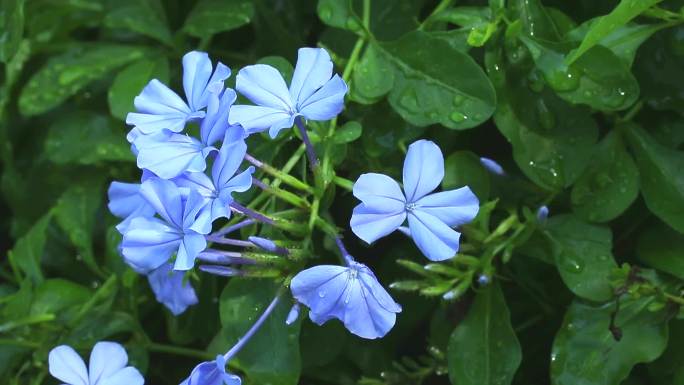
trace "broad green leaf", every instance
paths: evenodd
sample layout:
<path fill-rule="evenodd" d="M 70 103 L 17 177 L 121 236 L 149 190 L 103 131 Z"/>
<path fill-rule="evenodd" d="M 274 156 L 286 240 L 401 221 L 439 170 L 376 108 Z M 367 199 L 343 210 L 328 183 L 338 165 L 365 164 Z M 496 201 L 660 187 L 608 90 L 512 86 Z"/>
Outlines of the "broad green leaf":
<path fill-rule="evenodd" d="M 466 186 L 470 187 L 480 200 L 482 202 L 486 201 L 489 196 L 491 182 L 489 173 L 482 165 L 478 157 L 473 153 L 469 151 L 457 151 L 448 156 L 445 161 L 445 175 L 442 184 L 443 189 L 447 190 L 460 188 Z"/>
<path fill-rule="evenodd" d="M 613 302 L 601 305 L 592 305 L 575 300 L 566 313 L 564 321 L 554 341 L 551 358 L 551 379 L 553 385 L 618 385 L 627 377 L 635 364 L 652 361 L 658 357 L 666 347 L 668 338 L 668 327 L 663 311 L 655 312 L 646 309 L 654 301 L 654 297 L 644 297 L 636 300 L 631 299 L 623 300 L 617 313 L 614 324 L 619 329 L 621 336 L 618 342 L 609 328 L 611 314 L 616 310 Z"/>
<path fill-rule="evenodd" d="M 349 121 L 335 131 L 334 137 L 333 139 L 335 144 L 343 144 L 352 142 L 356 140 L 361 136 L 362 132 L 362 127 L 360 123 L 356 121 Z"/>
<path fill-rule="evenodd" d="M 544 229 L 552 241 L 555 261 L 561 277 L 568 288 L 579 297 L 595 301 L 607 301 L 613 297 L 613 291 L 610 281 L 610 275 L 617 266 L 612 254 L 612 234 L 609 228 L 586 223 L 570 215 L 559 215 L 550 217 Z"/>
<path fill-rule="evenodd" d="M 35 284 L 41 283 L 44 279 L 41 267 L 41 261 L 45 244 L 47 228 L 51 219 L 51 214 L 46 214 L 32 226 L 28 233 L 21 237 L 9 252 L 8 256 L 11 262 L 20 268 L 31 280 Z"/>
<path fill-rule="evenodd" d="M 65 313 L 68 309 L 72 314 L 75 306 L 85 303 L 91 297 L 92 292 L 86 287 L 64 279 L 48 279 L 40 285 L 36 287 L 31 305 L 31 315 L 50 314 L 56 314 L 60 318 L 64 319 L 68 318 Z"/>
<path fill-rule="evenodd" d="M 400 115 L 411 124 L 422 126 L 438 123 L 453 129 L 465 129 L 475 127 L 489 118 L 494 111 L 496 103 L 496 95 L 491 83 L 477 63 L 468 55 L 455 49 L 444 41 L 417 30 L 396 41 L 381 44 L 382 51 L 386 58 L 394 67 L 394 83 L 389 95 L 389 102 Z"/>
<path fill-rule="evenodd" d="M 24 29 L 24 0 L 0 0 L 0 62 L 7 63 L 14 55 L 17 51 L 23 35 Z"/>
<path fill-rule="evenodd" d="M 292 303 L 283 295 L 280 303 L 261 328 L 237 356 L 234 363 L 245 372 L 252 382 L 265 385 L 294 385 L 298 383 L 301 367 L 299 344 L 300 321 L 289 326 L 284 323 Z M 280 288 L 269 281 L 252 279 L 232 279 L 222 292 L 220 300 L 220 316 L 223 329 L 222 334 L 227 348 L 237 342 L 262 313 Z"/>
<path fill-rule="evenodd" d="M 448 8 L 435 15 L 435 21 L 441 21 L 446 22 L 460 26 L 460 27 L 471 28 L 487 22 L 491 19 L 492 11 L 490 7 L 480 6 L 481 7 L 473 6 L 459 6 Z"/>
<path fill-rule="evenodd" d="M 82 46 L 78 49 L 51 58 L 39 71 L 34 74 L 23 89 L 19 99 L 19 109 L 22 114 L 28 116 L 40 114 L 49 110 L 59 105 L 93 81 L 103 77 L 113 70 L 143 56 L 145 51 L 141 48 L 121 45 L 98 44 L 93 46 Z"/>
<path fill-rule="evenodd" d="M 648 366 L 649 378 L 656 384 L 665 384 L 680 385 L 684 384 L 684 344 L 679 343 L 679 341 L 684 341 L 684 320 L 671 320 L 669 326 L 669 342 L 667 348 L 659 358 Z"/>
<path fill-rule="evenodd" d="M 520 37 L 530 51 L 536 65 L 543 74 L 547 83 L 561 98 L 574 104 L 585 104 L 593 108 L 604 111 L 621 110 L 629 107 L 635 102 L 639 95 L 639 87 L 637 81 L 623 62 L 607 48 L 602 46 L 596 46 L 589 50 L 578 60 L 568 67 L 564 60 L 568 47 L 566 43 L 550 43 L 526 37 Z"/>
<path fill-rule="evenodd" d="M 510 384 L 522 360 L 521 347 L 510 322 L 510 315 L 502 292 L 496 280 L 489 286 L 479 291 L 466 317 L 454 330 L 449 340 L 447 355 L 450 382 L 455 385 L 505 385 Z"/>
<path fill-rule="evenodd" d="M 368 45 L 365 51 L 354 69 L 350 86 L 350 98 L 355 101 L 365 104 L 372 104 L 391 90 L 394 82 L 394 75 L 389 63 L 385 59 L 377 45 L 372 43 Z"/>
<path fill-rule="evenodd" d="M 59 164 L 96 164 L 111 161 L 133 161 L 134 157 L 131 152 L 129 143 L 125 139 L 125 132 L 119 128 L 110 118 L 90 112 L 83 111 L 61 116 L 56 122 L 50 125 L 45 143 L 44 153 L 50 161 Z"/>
<path fill-rule="evenodd" d="M 118 73 L 108 92 L 108 102 L 111 113 L 114 117 L 125 120 L 128 113 L 134 111 L 134 107 L 133 100 L 150 80 L 157 79 L 163 83 L 167 83 L 169 79 L 169 67 L 168 60 L 164 57 L 155 58 L 144 58 L 131 64 Z"/>
<path fill-rule="evenodd" d="M 681 234 L 664 225 L 650 225 L 639 236 L 636 247 L 636 256 L 643 262 L 652 267 L 677 277 L 684 280 L 684 235 Z"/>
<path fill-rule="evenodd" d="M 200 0 L 191 11 L 186 20 L 183 29 L 190 35 L 201 38 L 218 33 L 235 29 L 247 24 L 251 21 L 254 15 L 254 3 L 248 0 Z"/>
<path fill-rule="evenodd" d="M 76 259 L 82 259 L 86 265 L 95 271 L 100 271 L 99 265 L 96 261 L 93 249 L 93 238 L 94 228 L 96 220 L 95 215 L 101 204 L 103 192 L 101 180 L 85 179 L 71 187 L 62 194 L 53 210 L 57 222 L 69 237 L 70 240 L 77 249 L 79 253 Z"/>
<path fill-rule="evenodd" d="M 639 167 L 641 192 L 650 211 L 678 231 L 684 233 L 684 172 L 684 152 L 670 149 L 656 142 L 646 131 L 635 125 L 624 126 Z"/>
<path fill-rule="evenodd" d="M 423 6 L 424 0 L 371 0 L 370 19 L 370 28 L 373 34 L 378 40 L 383 41 L 395 40 L 410 32 L 415 31 L 419 26 L 418 17 Z M 360 7 L 356 12 L 361 15 Z"/>
<path fill-rule="evenodd" d="M 669 28 L 654 35 L 648 42 L 641 47 L 634 63 L 634 71 L 640 83 L 642 97 L 649 107 L 658 110 L 670 110 L 678 113 L 684 109 L 684 93 L 679 92 L 684 86 L 684 51 L 679 47 L 684 47 L 681 43 L 681 36 L 684 36 L 684 26 L 681 25 Z"/>
<path fill-rule="evenodd" d="M 352 4 L 352 0 L 319 0 L 317 6 L 317 14 L 321 21 L 326 24 L 333 27 L 354 31 L 360 31 L 362 28 L 362 24 L 360 19 L 353 10 Z"/>
<path fill-rule="evenodd" d="M 592 161 L 586 171 L 577 181 L 572 189 L 571 198 L 574 212 L 584 219 L 594 222 L 604 222 L 614 219 L 625 211 L 638 196 L 639 188 L 639 173 L 633 160 L 624 147 L 624 143 L 618 132 L 613 130 L 597 145 Z"/>
<path fill-rule="evenodd" d="M 602 39 L 610 34 L 619 27 L 623 26 L 649 8 L 663 0 L 621 0 L 617 7 L 610 13 L 600 18 L 592 24 L 579 47 L 570 54 L 566 59 L 567 63 L 573 63 L 593 47 L 597 45 Z"/>
<path fill-rule="evenodd" d="M 125 29 L 148 36 L 170 45 L 172 42 L 172 37 L 166 19 L 164 8 L 160 0 L 120 0 L 108 11 L 103 23 L 110 28 L 120 28 Z"/>
<path fill-rule="evenodd" d="M 561 32 L 555 22 L 548 9 L 542 5 L 541 0 L 510 0 L 509 7 L 513 9 L 517 14 L 521 23 L 525 35 L 531 37 L 548 41 L 557 41 L 561 36 Z"/>

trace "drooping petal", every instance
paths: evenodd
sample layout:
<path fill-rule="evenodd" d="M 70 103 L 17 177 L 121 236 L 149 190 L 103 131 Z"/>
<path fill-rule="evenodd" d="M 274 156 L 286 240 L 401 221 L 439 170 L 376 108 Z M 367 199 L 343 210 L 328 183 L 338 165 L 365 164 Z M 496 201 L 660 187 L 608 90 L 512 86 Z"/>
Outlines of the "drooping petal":
<path fill-rule="evenodd" d="M 142 375 L 136 368 L 132 367 L 127 367 L 118 371 L 109 377 L 104 379 L 96 384 L 90 384 L 93 385 L 143 385 L 145 381 Z"/>
<path fill-rule="evenodd" d="M 313 313 L 321 315 L 326 315 L 333 314 L 330 318 L 335 317 L 342 320 L 343 314 L 343 299 L 341 299 L 348 283 L 348 267 L 329 265 L 318 265 L 300 272 L 292 279 L 290 288 L 294 297 L 300 302 L 308 306 Z M 328 320 L 324 319 L 320 324 Z"/>
<path fill-rule="evenodd" d="M 173 182 L 154 177 L 145 180 L 142 184 L 140 189 L 140 193 L 145 199 L 165 221 L 174 226 L 178 229 L 182 229 L 183 219 L 183 204 L 181 191 Z"/>
<path fill-rule="evenodd" d="M 91 385 L 100 384 L 108 378 L 125 367 L 128 362 L 128 357 L 126 351 L 119 343 L 104 341 L 96 343 L 91 352 L 89 362 L 89 379 Z"/>
<path fill-rule="evenodd" d="M 348 90 L 346 83 L 337 75 L 330 79 L 326 84 L 305 100 L 301 101 L 298 107 L 298 112 L 308 119 L 313 120 L 330 120 L 339 114 L 344 109 L 344 98 Z"/>
<path fill-rule="evenodd" d="M 333 65 L 330 56 L 326 50 L 321 48 L 300 48 L 298 51 L 298 57 L 289 90 L 291 98 L 297 105 L 311 96 L 317 90 L 325 84 L 332 77 Z"/>
<path fill-rule="evenodd" d="M 362 265 L 358 268 L 359 272 L 358 276 L 366 292 L 371 294 L 378 303 L 381 306 L 388 311 L 397 313 L 402 311 L 402 307 L 392 299 L 388 292 L 380 284 L 372 271 L 364 265 L 360 264 L 358 265 Z"/>
<path fill-rule="evenodd" d="M 161 133 L 159 134 L 141 137 L 136 140 L 135 144 L 139 152 L 137 158 L 137 164 L 139 168 L 150 170 L 163 179 L 171 179 L 185 172 L 202 172 L 206 167 L 206 155 L 212 150 L 206 151 L 204 149 L 209 149 L 196 139 L 187 135 L 170 133 Z"/>
<path fill-rule="evenodd" d="M 365 288 L 358 280 L 348 286 L 348 290 L 345 294 L 344 302 L 346 306 L 343 322 L 346 328 L 354 334 L 360 337 L 368 339 L 374 339 L 382 337 L 394 326 L 396 319 L 396 313 L 388 310 L 381 306 L 375 298 Z"/>
<path fill-rule="evenodd" d="M 182 60 L 183 68 L 183 86 L 189 106 L 194 112 L 207 106 L 209 95 L 208 88 L 217 83 L 223 88 L 223 81 L 230 76 L 230 69 L 221 63 L 217 63 L 216 69 L 212 76 L 212 63 L 207 53 L 195 51 L 191 51 L 184 55 Z"/>
<path fill-rule="evenodd" d="M 260 106 L 269 107 L 280 110 L 284 112 L 292 112 L 294 108 L 288 89 L 282 76 L 278 70 L 271 66 L 263 64 L 256 64 L 244 68 L 240 70 L 236 78 L 236 90 L 255 104 Z"/>
<path fill-rule="evenodd" d="M 54 348 L 50 351 L 48 359 L 49 367 L 49 371 L 52 376 L 69 385 L 89 385 L 88 374 L 85 364 L 80 356 L 70 346 L 62 345 Z"/>
<path fill-rule="evenodd" d="M 420 140 L 410 144 L 405 160 L 403 170 L 403 179 L 405 195 L 408 202 L 414 202 L 431 192 L 440 184 L 444 176 L 444 161 L 442 153 L 439 147 L 433 142 L 426 140 Z"/>
<path fill-rule="evenodd" d="M 191 374 L 181 385 L 241 385 L 241 381 L 240 377 L 225 371 L 225 360 L 223 356 L 219 355 L 214 361 L 205 362 L 201 363 L 194 368 Z"/>
<path fill-rule="evenodd" d="M 408 214 L 408 220 L 411 236 L 417 246 L 426 257 L 433 261 L 440 261 L 449 259 L 455 256 L 459 248 L 460 233 L 452 229 L 439 219 L 427 213 L 418 210 L 414 210 Z"/>
<path fill-rule="evenodd" d="M 176 260 L 174 266 L 174 270 L 185 271 L 193 268 L 195 259 L 199 253 L 206 249 L 207 242 L 204 235 L 193 233 L 188 233 L 183 237 L 178 249 Z"/>
<path fill-rule="evenodd" d="M 123 236 L 121 247 L 121 251 L 125 261 L 137 271 L 142 273 L 146 273 L 157 268 L 170 259 L 173 254 L 177 251 L 184 235 L 177 230 L 171 227 L 161 220 L 154 218 L 150 218 L 138 217 L 133 219 Z"/>
<path fill-rule="evenodd" d="M 350 223 L 353 232 L 360 238 L 369 244 L 395 231 L 406 219 L 406 214 L 404 210 L 404 206 L 396 201 L 378 198 L 372 199 L 371 206 L 365 203 L 361 203 L 354 208 Z"/>
<path fill-rule="evenodd" d="M 468 186 L 454 190 L 450 190 L 427 195 L 417 201 L 415 209 L 425 212 L 437 218 L 450 227 L 459 226 L 471 222 L 476 216 L 479 210 L 479 200 Z"/>
<path fill-rule="evenodd" d="M 226 89 L 221 95 L 222 86 L 220 90 L 210 90 L 208 98 L 208 103 L 206 116 L 202 121 L 200 128 L 200 135 L 202 143 L 206 146 L 210 146 L 224 138 L 225 133 L 229 126 L 228 117 L 230 109 L 236 98 L 235 92 L 231 89 Z"/>
<path fill-rule="evenodd" d="M 131 216 L 150 216 L 154 214 L 154 210 L 139 193 L 141 184 L 135 183 L 126 183 L 113 181 L 108 190 L 108 199 L 109 197 L 108 208 L 112 214 L 120 218 L 125 218 Z"/>
<path fill-rule="evenodd" d="M 284 128 L 292 127 L 296 116 L 289 112 L 279 109 L 271 107 L 244 105 L 233 105 L 230 110 L 229 119 L 230 124 L 240 124 L 246 130 L 247 134 L 251 134 L 269 130 L 279 131 Z"/>
<path fill-rule="evenodd" d="M 172 271 L 172 264 L 166 263 L 156 269 L 148 275 L 148 280 L 151 288 L 155 295 L 157 301 L 165 305 L 173 314 L 177 316 L 183 313 L 189 306 L 199 303 L 194 289 L 190 283 L 184 279 L 185 275 L 184 273 Z"/>
<path fill-rule="evenodd" d="M 156 79 L 152 79 L 145 87 L 141 93 L 133 100 L 137 111 L 127 114 L 126 123 L 134 126 L 142 133 L 147 135 L 161 131 L 165 129 L 175 132 L 179 132 L 183 130 L 187 121 L 193 119 L 203 117 L 203 114 L 193 114 L 193 110 L 174 92 L 165 85 Z"/>

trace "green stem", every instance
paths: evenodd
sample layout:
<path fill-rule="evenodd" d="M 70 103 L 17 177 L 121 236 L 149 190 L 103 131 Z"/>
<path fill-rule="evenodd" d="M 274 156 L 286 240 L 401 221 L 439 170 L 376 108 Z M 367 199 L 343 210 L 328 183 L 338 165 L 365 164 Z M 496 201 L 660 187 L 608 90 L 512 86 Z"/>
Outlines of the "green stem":
<path fill-rule="evenodd" d="M 348 191 L 352 191 L 354 182 L 348 179 L 342 177 L 336 176 L 333 179 L 334 183 L 340 187 Z"/>
<path fill-rule="evenodd" d="M 418 30 L 424 30 L 429 27 L 433 20 L 435 16 L 447 8 L 452 4 L 454 0 L 442 0 L 432 12 L 421 24 L 418 28 Z"/>
<path fill-rule="evenodd" d="M 46 322 L 52 321 L 56 318 L 54 314 L 48 314 L 42 314 L 26 317 L 22 319 L 14 321 L 10 321 L 0 325 L 0 333 L 3 333 L 9 331 L 18 327 L 24 326 Z"/>
<path fill-rule="evenodd" d="M 204 351 L 193 349 L 180 347 L 176 346 L 150 342 L 145 347 L 150 351 L 154 352 L 165 353 L 196 358 L 203 360 L 211 360 L 215 358 L 212 354 Z"/>
<path fill-rule="evenodd" d="M 673 295 L 668 293 L 664 293 L 664 295 L 668 300 L 677 304 L 681 306 L 682 305 L 684 305 L 684 298 L 676 296 Z"/>
<path fill-rule="evenodd" d="M 266 173 L 280 180 L 294 188 L 304 191 L 308 193 L 313 193 L 313 188 L 307 184 L 296 178 L 266 163 L 260 161 L 248 154 L 245 156 L 245 160 L 252 164 Z"/>

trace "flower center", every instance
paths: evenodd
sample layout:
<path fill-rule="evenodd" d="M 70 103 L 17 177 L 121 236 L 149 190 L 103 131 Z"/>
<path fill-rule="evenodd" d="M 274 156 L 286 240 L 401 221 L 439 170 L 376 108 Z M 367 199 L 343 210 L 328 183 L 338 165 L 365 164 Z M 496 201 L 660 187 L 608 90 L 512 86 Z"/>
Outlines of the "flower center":
<path fill-rule="evenodd" d="M 405 210 L 409 211 L 413 211 L 415 208 L 416 210 L 417 204 L 415 203 L 406 203 L 405 206 Z"/>

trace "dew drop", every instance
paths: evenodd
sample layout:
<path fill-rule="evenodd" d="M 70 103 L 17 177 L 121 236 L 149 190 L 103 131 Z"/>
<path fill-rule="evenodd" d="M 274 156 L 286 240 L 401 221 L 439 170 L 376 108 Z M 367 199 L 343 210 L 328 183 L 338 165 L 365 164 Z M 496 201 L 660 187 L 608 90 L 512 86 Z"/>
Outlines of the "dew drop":
<path fill-rule="evenodd" d="M 320 298 L 324 298 L 326 294 L 326 292 L 324 291 L 320 291 L 319 290 L 318 295 Z"/>
<path fill-rule="evenodd" d="M 459 106 L 463 103 L 464 99 L 463 95 L 458 94 L 454 96 L 453 101 L 454 106 L 458 107 Z"/>
<path fill-rule="evenodd" d="M 468 119 L 468 117 L 462 113 L 460 112 L 454 112 L 450 115 L 450 119 L 455 122 L 458 123 L 462 122 Z"/>

